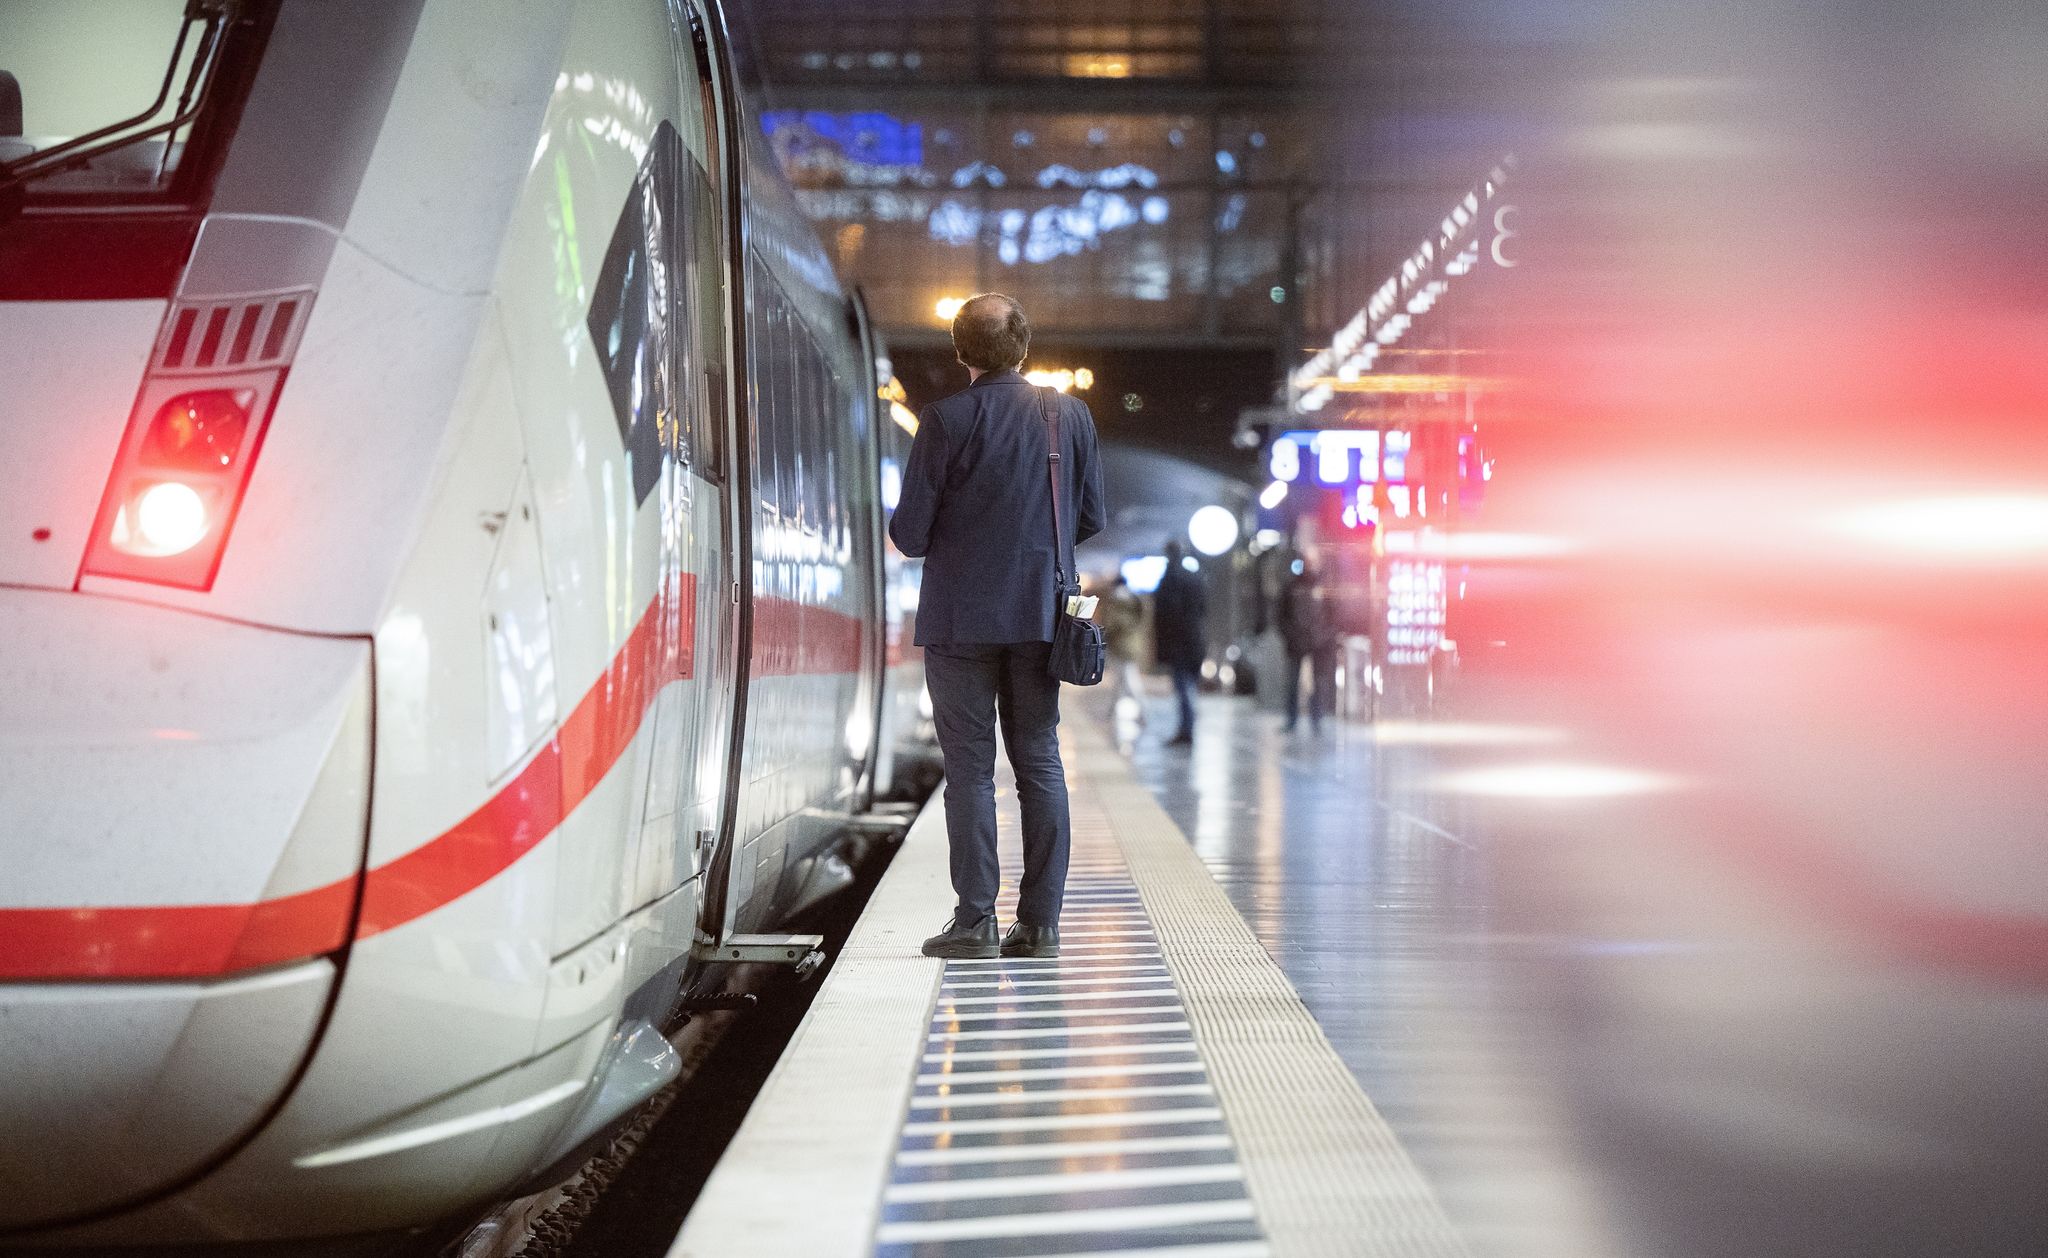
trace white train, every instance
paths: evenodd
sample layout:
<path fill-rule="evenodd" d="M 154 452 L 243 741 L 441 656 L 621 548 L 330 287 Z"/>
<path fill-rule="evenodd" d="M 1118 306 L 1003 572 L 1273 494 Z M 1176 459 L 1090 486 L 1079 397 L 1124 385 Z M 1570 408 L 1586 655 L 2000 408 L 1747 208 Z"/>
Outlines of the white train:
<path fill-rule="evenodd" d="M 0 1246 L 147 1242 L 205 1247 L 405 1229 L 501 1196 L 626 1115 L 677 1070 L 660 1032 L 719 947 L 771 930 L 846 876 L 834 850 L 917 730 L 915 659 L 889 669 L 888 625 L 914 603 L 915 566 L 883 562 L 881 464 L 887 410 L 877 400 L 876 344 L 757 138 L 710 0 L 489 4 L 465 0 L 0 0 L 0 889 Z"/>

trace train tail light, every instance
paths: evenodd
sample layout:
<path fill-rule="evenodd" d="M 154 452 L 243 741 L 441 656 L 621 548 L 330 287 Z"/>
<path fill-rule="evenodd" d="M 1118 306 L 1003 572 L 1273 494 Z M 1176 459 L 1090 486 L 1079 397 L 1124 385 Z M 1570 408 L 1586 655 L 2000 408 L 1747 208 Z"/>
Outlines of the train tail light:
<path fill-rule="evenodd" d="M 83 576 L 116 577 L 200 590 L 211 586 L 255 457 L 262 428 L 281 373 L 249 373 L 232 380 L 154 379 L 146 383 L 105 492 L 83 567 Z"/>

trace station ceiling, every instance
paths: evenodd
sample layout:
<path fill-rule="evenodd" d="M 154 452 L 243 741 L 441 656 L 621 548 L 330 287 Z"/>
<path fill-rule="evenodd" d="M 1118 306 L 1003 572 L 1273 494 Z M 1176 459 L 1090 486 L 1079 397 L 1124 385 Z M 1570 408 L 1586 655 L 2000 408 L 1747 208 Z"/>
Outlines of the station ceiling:
<path fill-rule="evenodd" d="M 942 348 L 951 299 L 989 290 L 1009 292 L 1060 338 L 1110 349 L 1291 351 L 1298 342 L 1289 274 L 1300 270 L 1299 222 L 1318 182 L 1315 140 L 1328 86 L 1354 67 L 1359 7 L 1339 0 L 890 0 L 854 7 L 832 0 L 767 0 L 744 7 L 743 35 L 766 106 L 764 126 L 843 274 L 862 286 L 893 345 Z"/>

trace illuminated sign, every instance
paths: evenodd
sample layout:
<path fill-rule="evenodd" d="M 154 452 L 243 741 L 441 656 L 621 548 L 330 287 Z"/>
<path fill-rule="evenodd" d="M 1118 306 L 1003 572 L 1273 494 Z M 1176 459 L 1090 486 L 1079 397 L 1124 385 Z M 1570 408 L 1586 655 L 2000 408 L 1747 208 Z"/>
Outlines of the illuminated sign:
<path fill-rule="evenodd" d="M 1385 638 L 1387 664 L 1398 665 L 1425 664 L 1443 639 L 1448 606 L 1445 566 L 1441 561 L 1401 559 L 1389 561 L 1387 568 L 1387 604 Z"/>
<path fill-rule="evenodd" d="M 998 259 L 1007 266 L 1023 263 L 1040 264 L 1097 247 L 1103 235 L 1141 225 L 1162 225 L 1170 217 L 1170 202 L 1163 196 L 1127 197 L 1121 192 L 1088 187 L 1074 205 L 1043 205 L 1031 210 L 1016 207 L 983 209 L 958 200 L 945 199 L 930 211 L 927 228 L 933 241 L 955 246 L 979 246 L 985 234 L 996 237 Z"/>
<path fill-rule="evenodd" d="M 1331 342 L 1290 374 L 1289 385 L 1296 410 L 1313 413 L 1328 405 L 1342 385 L 1353 385 L 1370 370 L 1382 349 L 1402 340 L 1417 317 L 1431 309 L 1449 288 L 1449 280 L 1468 273 L 1477 260 L 1484 210 L 1494 202 L 1515 163 L 1510 155 L 1447 213 L 1437 228 L 1373 294 L 1364 308 L 1333 334 Z M 1516 264 L 1501 249 L 1517 232 L 1507 222 L 1515 207 L 1503 204 L 1495 208 L 1492 218 L 1491 256 L 1497 265 L 1508 268 Z"/>
<path fill-rule="evenodd" d="M 790 134 L 785 137 L 822 142 L 836 147 L 848 160 L 870 166 L 903 167 L 923 166 L 923 125 L 878 112 L 838 114 L 824 111 L 773 110 L 762 113 L 761 123 L 764 134 L 772 138 L 782 131 Z"/>
<path fill-rule="evenodd" d="M 1297 430 L 1284 433 L 1274 440 L 1268 455 L 1268 471 L 1273 481 L 1284 485 L 1310 479 L 1315 484 L 1336 488 L 1387 481 L 1397 483 L 1405 479 L 1406 457 L 1411 438 L 1407 431 L 1347 430 Z"/>

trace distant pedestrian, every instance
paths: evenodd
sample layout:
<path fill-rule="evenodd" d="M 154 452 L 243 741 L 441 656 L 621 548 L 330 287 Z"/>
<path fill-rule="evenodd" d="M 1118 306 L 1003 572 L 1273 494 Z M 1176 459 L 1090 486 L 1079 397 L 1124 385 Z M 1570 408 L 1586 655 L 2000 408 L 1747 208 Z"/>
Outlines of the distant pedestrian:
<path fill-rule="evenodd" d="M 1046 407 L 1056 405 L 1063 532 L 1057 552 L 1070 563 L 1074 544 L 1101 531 L 1106 521 L 1096 429 L 1085 403 L 1033 387 L 1018 371 L 1029 349 L 1030 327 L 1016 301 L 999 294 L 982 294 L 964 303 L 951 325 L 957 357 L 969 370 L 970 387 L 923 409 L 889 534 L 904 555 L 926 559 L 915 641 L 923 649 L 926 681 L 945 767 L 945 807 L 956 908 L 946 928 L 923 944 L 924 955 L 940 957 L 1059 956 L 1058 930 L 1070 844 L 1068 796 L 1057 738 L 1059 683 L 1049 671 L 1056 596 L 1053 491 L 1047 478 L 1052 430 Z M 1022 820 L 1023 862 L 1016 921 L 999 943 L 994 911 L 1000 880 L 993 776 L 998 722 L 1015 776 Z"/>
<path fill-rule="evenodd" d="M 1194 703 L 1202 666 L 1207 656 L 1206 613 L 1206 593 L 1199 574 L 1185 566 L 1186 552 L 1179 540 L 1169 540 L 1165 545 L 1166 569 L 1153 596 L 1155 657 L 1169 668 L 1178 705 L 1179 727 L 1170 745 L 1192 744 L 1195 719 Z"/>
<path fill-rule="evenodd" d="M 1334 691 L 1335 656 L 1338 637 L 1327 595 L 1312 564 L 1302 559 L 1300 572 L 1292 576 L 1281 592 L 1278 624 L 1289 662 L 1285 677 L 1285 730 L 1292 731 L 1298 722 L 1302 664 L 1310 665 L 1309 715 L 1312 731 L 1318 731 Z"/>
<path fill-rule="evenodd" d="M 1142 700 L 1141 661 L 1144 656 L 1144 608 L 1124 577 L 1120 574 L 1104 599 L 1097 619 L 1105 633 L 1112 666 L 1117 675 L 1119 707 L 1126 698 L 1138 705 L 1139 719 L 1142 723 Z"/>

